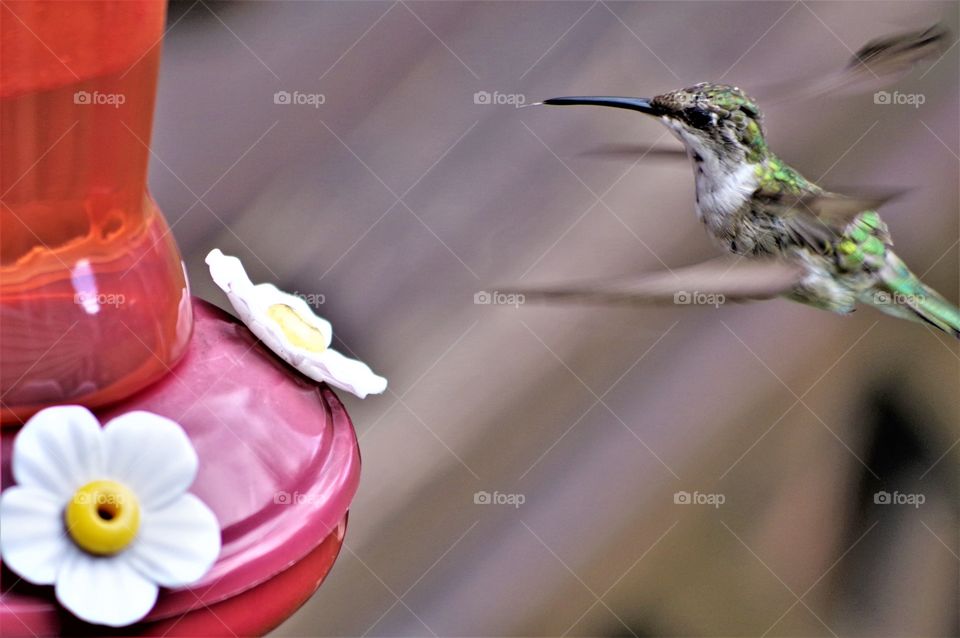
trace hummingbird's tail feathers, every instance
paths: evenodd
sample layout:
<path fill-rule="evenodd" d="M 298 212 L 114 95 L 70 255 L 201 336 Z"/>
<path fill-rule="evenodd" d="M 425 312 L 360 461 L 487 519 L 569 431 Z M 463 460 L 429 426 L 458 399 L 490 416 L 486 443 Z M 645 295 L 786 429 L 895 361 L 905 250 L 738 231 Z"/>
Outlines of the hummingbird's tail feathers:
<path fill-rule="evenodd" d="M 804 271 L 801 265 L 775 259 L 749 259 L 723 257 L 684 267 L 613 280 L 573 283 L 549 287 L 499 287 L 497 291 L 522 295 L 525 301 L 578 302 L 605 304 L 641 304 L 664 303 L 687 304 L 703 303 L 700 299 L 708 299 L 707 304 L 767 299 L 782 295 L 795 288 L 803 277 Z"/>
<path fill-rule="evenodd" d="M 952 304 L 931 288 L 924 286 L 924 299 L 914 311 L 921 320 L 931 324 L 960 340 L 960 308 Z"/>
<path fill-rule="evenodd" d="M 929 324 L 960 340 L 960 309 L 924 283 L 904 265 L 902 261 L 890 251 L 887 257 L 887 267 L 881 272 L 882 279 L 864 300 L 885 313 Z"/>

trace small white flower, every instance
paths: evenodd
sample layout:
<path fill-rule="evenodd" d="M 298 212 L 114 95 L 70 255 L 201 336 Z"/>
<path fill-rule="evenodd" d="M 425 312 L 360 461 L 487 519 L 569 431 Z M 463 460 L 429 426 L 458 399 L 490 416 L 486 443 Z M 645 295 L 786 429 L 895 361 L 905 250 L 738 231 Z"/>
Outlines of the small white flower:
<path fill-rule="evenodd" d="M 224 255 L 219 249 L 213 249 L 206 258 L 213 280 L 226 294 L 240 318 L 261 341 L 285 361 L 313 380 L 330 384 L 364 398 L 369 394 L 380 394 L 387 388 L 387 379 L 377 375 L 364 363 L 347 357 L 329 348 L 332 338 L 332 328 L 329 322 L 315 314 L 303 298 L 282 291 L 273 285 L 266 283 L 253 285 L 238 258 Z"/>
<path fill-rule="evenodd" d="M 215 563 L 221 548 L 220 528 L 214 513 L 197 497 L 187 492 L 198 469 L 198 457 L 185 432 L 177 423 L 153 413 L 134 410 L 110 421 L 102 428 L 94 415 L 81 405 L 49 407 L 33 416 L 16 436 L 11 467 L 16 484 L 0 494 L 0 555 L 7 566 L 26 581 L 40 585 L 54 585 L 58 601 L 83 621 L 116 627 L 129 625 L 143 618 L 154 607 L 159 587 L 179 587 L 199 580 Z"/>

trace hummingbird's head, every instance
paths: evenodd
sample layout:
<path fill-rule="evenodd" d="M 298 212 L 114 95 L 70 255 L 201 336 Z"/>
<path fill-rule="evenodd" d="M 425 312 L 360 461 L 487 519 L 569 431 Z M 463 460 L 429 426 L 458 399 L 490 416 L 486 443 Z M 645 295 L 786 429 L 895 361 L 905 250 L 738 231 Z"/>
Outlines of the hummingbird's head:
<path fill-rule="evenodd" d="M 564 97 L 545 100 L 543 104 L 558 105 L 585 104 L 630 109 L 660 118 L 683 143 L 693 160 L 711 163 L 715 160 L 723 166 L 728 167 L 746 162 L 752 163 L 761 161 L 766 157 L 767 149 L 762 126 L 762 114 L 753 100 L 737 87 L 721 84 L 701 83 L 694 86 L 669 92 L 650 98 L 600 97 Z"/>

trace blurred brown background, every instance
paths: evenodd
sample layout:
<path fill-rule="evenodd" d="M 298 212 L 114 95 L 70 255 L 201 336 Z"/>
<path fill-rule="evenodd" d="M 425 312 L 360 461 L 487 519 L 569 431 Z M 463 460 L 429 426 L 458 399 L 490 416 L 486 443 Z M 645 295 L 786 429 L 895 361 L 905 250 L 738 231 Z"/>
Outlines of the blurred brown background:
<path fill-rule="evenodd" d="M 243 258 L 253 278 L 326 300 L 317 310 L 335 324 L 337 347 L 356 354 L 390 379 L 389 393 L 363 401 L 345 397 L 359 434 L 365 466 L 344 549 L 325 586 L 276 635 L 946 636 L 958 634 L 958 345 L 944 335 L 864 309 L 845 319 L 781 300 L 751 305 L 625 309 L 476 305 L 473 294 L 501 282 L 553 282 L 688 264 L 715 253 L 694 216 L 691 169 L 657 154 L 604 154 L 611 144 L 672 149 L 677 144 L 656 122 L 632 113 L 597 109 L 516 109 L 508 102 L 575 93 L 650 95 L 704 80 L 725 80 L 748 89 L 835 70 L 871 37 L 942 20 L 958 34 L 956 2 L 193 2 L 171 4 L 154 133 L 151 186 L 183 250 L 195 293 L 223 305 L 202 261 L 213 246 Z M 950 299 L 958 299 L 958 56 L 955 45 L 935 66 L 916 70 L 888 90 L 924 94 L 922 107 L 875 104 L 871 93 L 767 106 L 770 145 L 797 169 L 829 186 L 908 187 L 910 193 L 883 210 L 902 257 Z M 322 105 L 274 103 L 277 91 L 324 96 Z M 874 503 L 879 491 L 924 497 L 919 506 Z M 521 506 L 474 503 L 478 491 L 512 496 Z M 721 506 L 674 503 L 682 491 L 724 500 Z"/>

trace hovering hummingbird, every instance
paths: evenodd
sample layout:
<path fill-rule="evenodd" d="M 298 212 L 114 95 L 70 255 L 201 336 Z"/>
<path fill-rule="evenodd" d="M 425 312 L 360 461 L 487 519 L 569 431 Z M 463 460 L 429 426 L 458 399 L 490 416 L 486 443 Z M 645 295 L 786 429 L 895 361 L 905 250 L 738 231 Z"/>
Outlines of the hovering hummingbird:
<path fill-rule="evenodd" d="M 890 197 L 860 197 L 828 192 L 780 160 L 767 146 L 760 108 L 738 87 L 704 83 L 648 98 L 591 96 L 550 98 L 542 103 L 549 105 L 593 105 L 633 110 L 659 119 L 682 142 L 695 170 L 696 212 L 709 233 L 732 257 L 626 280 L 518 291 L 529 297 L 615 302 L 667 301 L 685 291 L 721 295 L 730 300 L 761 299 L 782 296 L 819 308 L 843 314 L 851 313 L 858 302 L 871 305 L 888 314 L 927 323 L 960 338 L 960 310 L 916 277 L 893 251 L 888 228 L 875 210 Z"/>

